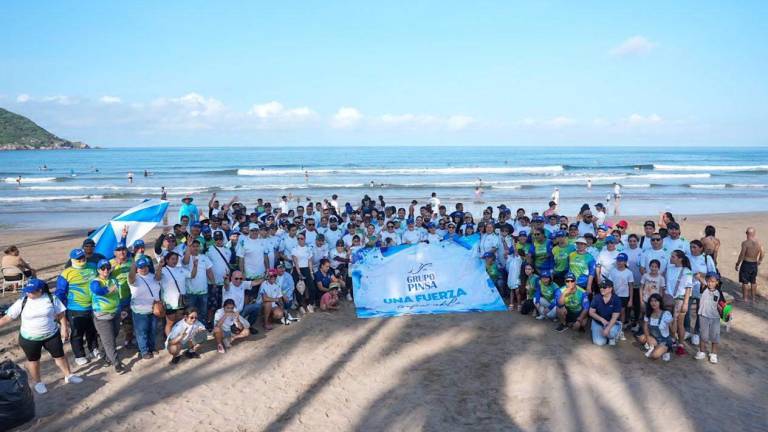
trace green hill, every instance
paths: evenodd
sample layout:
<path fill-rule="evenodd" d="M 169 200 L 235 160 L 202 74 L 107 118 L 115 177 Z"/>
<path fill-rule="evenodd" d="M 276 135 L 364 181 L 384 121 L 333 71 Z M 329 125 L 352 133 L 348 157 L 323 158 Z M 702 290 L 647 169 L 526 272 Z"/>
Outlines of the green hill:
<path fill-rule="evenodd" d="M 44 129 L 29 119 L 25 117 L 0 108 L 0 150 L 54 149 L 85 149 L 90 148 L 87 144 L 80 142 L 73 142 L 60 138 Z"/>

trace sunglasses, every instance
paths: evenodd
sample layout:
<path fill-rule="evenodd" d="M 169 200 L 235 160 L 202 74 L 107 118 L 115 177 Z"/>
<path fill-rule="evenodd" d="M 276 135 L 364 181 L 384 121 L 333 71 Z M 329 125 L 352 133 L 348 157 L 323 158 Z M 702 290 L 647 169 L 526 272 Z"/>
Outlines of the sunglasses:
<path fill-rule="evenodd" d="M 576 281 L 573 279 L 566 279 L 565 282 L 568 283 L 573 283 Z"/>
<path fill-rule="evenodd" d="M 655 241 L 660 241 L 663 239 L 659 238 L 653 238 L 650 240 Z"/>
<path fill-rule="evenodd" d="M 601 286 L 600 288 L 601 290 L 606 289 L 610 289 L 614 287 L 609 286 Z"/>
<path fill-rule="evenodd" d="M 236 278 L 232 278 L 232 280 L 243 280 L 243 278 L 241 277 L 234 277 Z"/>

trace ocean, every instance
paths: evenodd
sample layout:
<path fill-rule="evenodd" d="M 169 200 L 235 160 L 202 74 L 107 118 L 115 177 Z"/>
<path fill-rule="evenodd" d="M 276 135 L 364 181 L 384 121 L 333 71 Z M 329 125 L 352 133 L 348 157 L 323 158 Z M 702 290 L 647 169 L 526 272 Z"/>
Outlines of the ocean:
<path fill-rule="evenodd" d="M 406 205 L 412 198 L 424 203 L 433 191 L 450 209 L 457 200 L 477 211 L 481 206 L 500 203 L 533 211 L 544 210 L 555 187 L 559 187 L 562 213 L 572 216 L 583 203 L 606 202 L 615 182 L 623 186 L 620 215 L 655 215 L 662 211 L 685 214 L 768 211 L 768 148 L 690 148 L 574 147 L 570 148 L 474 147 L 319 147 L 163 148 L 117 148 L 76 151 L 19 151 L 2 153 L 0 175 L 0 226 L 7 228 L 91 228 L 146 198 L 159 197 L 161 187 L 166 187 L 173 211 L 185 194 L 192 194 L 198 206 L 205 207 L 213 191 L 224 201 L 235 195 L 251 208 L 258 197 L 276 203 L 280 196 L 290 194 L 303 202 L 308 195 L 315 201 L 338 194 L 340 202 L 358 203 L 363 195 L 383 196 L 388 203 Z M 481 185 L 483 204 L 477 203 L 476 187 Z M 128 183 L 128 172 L 134 172 L 134 183 Z"/>

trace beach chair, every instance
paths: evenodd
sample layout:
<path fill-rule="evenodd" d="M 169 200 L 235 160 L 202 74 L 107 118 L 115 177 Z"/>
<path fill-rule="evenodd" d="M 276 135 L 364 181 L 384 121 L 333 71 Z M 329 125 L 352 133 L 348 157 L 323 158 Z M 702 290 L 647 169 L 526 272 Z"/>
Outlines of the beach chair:
<path fill-rule="evenodd" d="M 23 270 L 16 267 L 4 267 L 0 269 L 0 273 L 2 276 L 2 292 L 0 296 L 4 296 L 7 289 L 11 288 L 12 292 L 18 289 L 26 283 L 26 276 Z M 16 270 L 19 272 L 18 274 L 8 275 L 10 270 Z"/>

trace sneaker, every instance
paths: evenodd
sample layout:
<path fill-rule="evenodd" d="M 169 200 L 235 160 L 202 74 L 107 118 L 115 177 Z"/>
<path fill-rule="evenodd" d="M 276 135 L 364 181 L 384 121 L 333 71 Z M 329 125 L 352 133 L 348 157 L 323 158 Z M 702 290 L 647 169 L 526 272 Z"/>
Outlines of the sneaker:
<path fill-rule="evenodd" d="M 282 324 L 286 326 L 289 325 L 290 325 L 290 323 L 287 316 L 284 315 L 281 320 Z"/>
<path fill-rule="evenodd" d="M 690 333 L 686 331 L 685 333 L 684 340 L 686 340 L 690 339 L 692 335 Z"/>
<path fill-rule="evenodd" d="M 559 324 L 555 329 L 555 331 L 560 332 L 562 332 L 568 329 L 568 327 L 562 324 Z"/>
<path fill-rule="evenodd" d="M 78 384 L 83 382 L 83 378 L 79 376 L 74 374 L 69 374 L 71 375 L 66 376 L 64 380 L 65 380 L 65 383 L 70 384 L 70 383 L 74 384 Z"/>
<path fill-rule="evenodd" d="M 671 356 L 669 352 L 667 352 L 662 355 L 662 360 L 666 362 L 670 361 L 671 357 Z"/>
<path fill-rule="evenodd" d="M 47 388 L 44 383 L 40 382 L 39 382 L 34 385 L 34 390 L 39 394 L 44 394 L 48 392 Z"/>
<path fill-rule="evenodd" d="M 110 367 L 112 366 L 112 362 L 110 361 L 105 357 L 102 360 L 103 365 L 101 366 L 104 367 Z"/>
<path fill-rule="evenodd" d="M 636 324 L 636 325 L 632 327 L 632 331 L 635 333 L 639 332 L 640 328 L 639 324 Z"/>
<path fill-rule="evenodd" d="M 718 359 L 717 354 L 713 353 L 712 352 L 709 356 L 709 359 L 710 363 L 715 364 L 719 363 L 718 362 Z"/>
<path fill-rule="evenodd" d="M 705 359 L 706 355 L 704 352 L 700 351 L 699 351 L 695 354 L 694 358 L 697 360 L 700 360 Z"/>
<path fill-rule="evenodd" d="M 181 359 L 181 358 L 180 354 L 179 356 L 176 356 L 171 359 L 170 362 L 171 365 L 175 365 L 179 363 Z"/>
<path fill-rule="evenodd" d="M 546 317 L 543 315 L 539 315 L 534 318 L 537 320 L 544 320 Z"/>
<path fill-rule="evenodd" d="M 623 331 L 620 331 L 619 334 L 619 340 L 624 341 L 626 341 L 626 338 Z"/>
<path fill-rule="evenodd" d="M 76 357 L 75 360 L 76 365 L 81 366 L 83 366 L 89 363 L 89 361 L 87 357 Z"/>
<path fill-rule="evenodd" d="M 94 359 L 98 359 L 102 358 L 102 355 L 100 351 L 96 348 L 92 350 L 92 355 Z"/>
<path fill-rule="evenodd" d="M 299 321 L 299 318 L 297 317 L 292 316 L 290 313 L 287 313 L 287 317 L 289 321 L 291 321 L 295 322 Z"/>
<path fill-rule="evenodd" d="M 122 362 L 118 361 L 115 365 L 114 368 L 115 372 L 119 374 L 123 374 L 127 372 L 127 370 L 125 366 Z"/>
<path fill-rule="evenodd" d="M 648 358 L 650 358 L 655 348 L 656 347 L 651 347 L 647 344 L 645 344 L 646 348 L 646 351 L 644 355 Z"/>
<path fill-rule="evenodd" d="M 307 309 L 309 313 L 314 313 L 315 310 L 314 306 L 310 304 L 305 308 Z"/>
<path fill-rule="evenodd" d="M 225 353 L 225 349 L 223 345 L 222 344 L 218 344 L 217 348 L 217 352 L 221 354 L 223 354 Z"/>
<path fill-rule="evenodd" d="M 611 346 L 615 346 L 617 342 L 615 338 L 611 338 L 613 339 L 608 339 L 608 345 Z"/>
<path fill-rule="evenodd" d="M 199 359 L 200 357 L 200 356 L 197 352 L 188 350 L 183 354 L 188 358 L 193 359 Z"/>
<path fill-rule="evenodd" d="M 681 356 L 687 355 L 687 352 L 683 345 L 678 345 L 675 351 L 676 355 Z"/>
<path fill-rule="evenodd" d="M 695 334 L 691 337 L 691 342 L 693 345 L 698 346 L 700 342 L 700 338 L 699 335 Z"/>
<path fill-rule="evenodd" d="M 354 301 L 353 300 L 352 295 L 348 293 L 346 296 L 346 300 L 350 302 Z"/>
<path fill-rule="evenodd" d="M 645 343 L 643 347 L 644 350 L 647 350 L 651 348 L 649 344 L 647 343 Z"/>
<path fill-rule="evenodd" d="M 142 359 L 147 360 L 149 360 L 153 358 L 154 357 L 152 353 L 147 353 L 142 356 Z"/>
<path fill-rule="evenodd" d="M 308 312 L 307 308 L 302 306 L 301 308 L 300 306 L 300 312 L 303 314 L 307 314 Z"/>

